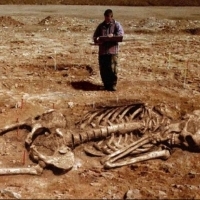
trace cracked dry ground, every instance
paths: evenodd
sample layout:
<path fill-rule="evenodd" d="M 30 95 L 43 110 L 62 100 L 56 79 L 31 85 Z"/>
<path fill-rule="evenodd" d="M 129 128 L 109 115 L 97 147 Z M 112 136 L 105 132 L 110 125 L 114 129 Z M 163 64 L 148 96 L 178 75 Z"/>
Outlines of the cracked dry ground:
<path fill-rule="evenodd" d="M 181 116 L 196 109 L 200 109 L 200 60 L 199 56 L 200 52 L 200 12 L 199 8 L 177 7 L 112 7 L 116 19 L 123 25 L 125 32 L 124 40 L 120 45 L 120 53 L 119 57 L 120 65 L 118 87 L 116 92 L 109 92 L 100 90 L 101 82 L 99 74 L 97 58 L 98 54 L 97 46 L 92 45 L 91 37 L 95 28 L 102 20 L 102 15 L 107 6 L 54 6 L 0 6 L 0 21 L 1 37 L 0 60 L 0 114 L 1 118 L 0 123 L 1 127 L 26 119 L 49 109 L 54 108 L 65 114 L 72 129 L 76 121 L 80 119 L 83 113 L 101 106 L 122 105 L 138 102 L 143 102 L 153 105 L 162 103 L 168 105 L 172 109 L 171 117 L 178 120 Z M 61 175 L 56 175 L 50 170 L 46 169 L 41 176 L 20 175 L 10 176 L 0 176 L 0 198 L 44 198 L 53 199 L 60 198 L 64 199 L 71 198 L 123 198 L 126 192 L 131 190 L 134 198 L 200 198 L 200 161 L 200 154 L 184 151 L 180 149 L 175 149 L 168 161 L 158 160 L 148 161 L 133 165 L 109 170 L 103 169 L 98 158 L 86 156 L 80 145 L 75 151 L 75 165 L 71 171 Z M 34 165 L 28 156 L 24 146 L 24 140 L 28 130 L 21 129 L 17 132 L 12 131 L 0 137 L 0 167 L 21 167 Z"/>

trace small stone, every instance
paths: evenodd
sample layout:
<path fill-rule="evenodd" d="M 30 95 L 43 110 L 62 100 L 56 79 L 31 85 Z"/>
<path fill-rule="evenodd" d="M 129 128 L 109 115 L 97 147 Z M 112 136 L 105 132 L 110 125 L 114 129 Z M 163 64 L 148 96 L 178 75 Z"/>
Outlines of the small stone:
<path fill-rule="evenodd" d="M 163 191 L 159 191 L 159 198 L 162 199 L 167 197 L 167 194 Z"/>
<path fill-rule="evenodd" d="M 6 109 L 2 108 L 0 109 L 0 113 L 5 113 Z"/>
<path fill-rule="evenodd" d="M 188 173 L 189 178 L 195 178 L 195 173 L 191 172 Z"/>
<path fill-rule="evenodd" d="M 68 104 L 69 108 L 73 108 L 74 107 L 74 103 L 72 102 L 68 102 Z"/>
<path fill-rule="evenodd" d="M 134 190 L 128 190 L 125 195 L 125 198 L 123 199 L 137 199 L 142 198 L 142 196 L 140 192 L 140 190 L 136 189 L 132 189 Z"/>
<path fill-rule="evenodd" d="M 5 195 L 3 196 L 8 196 L 8 197 L 17 199 L 21 199 L 21 195 L 17 193 L 7 189 L 3 189 L 2 191 L 1 189 L 1 194 Z"/>
<path fill-rule="evenodd" d="M 92 186 L 100 187 L 102 185 L 100 183 L 96 183 L 94 182 L 89 184 Z"/>

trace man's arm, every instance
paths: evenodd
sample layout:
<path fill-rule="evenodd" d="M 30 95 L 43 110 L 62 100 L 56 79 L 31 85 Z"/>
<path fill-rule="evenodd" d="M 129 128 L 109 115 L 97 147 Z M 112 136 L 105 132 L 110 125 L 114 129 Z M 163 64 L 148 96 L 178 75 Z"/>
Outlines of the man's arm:
<path fill-rule="evenodd" d="M 123 28 L 119 22 L 116 22 L 115 26 L 116 24 L 116 35 L 119 36 L 123 36 L 124 35 L 124 31 Z"/>
<path fill-rule="evenodd" d="M 93 35 L 93 39 L 94 43 L 98 43 L 98 40 L 100 36 L 100 24 L 96 29 Z"/>

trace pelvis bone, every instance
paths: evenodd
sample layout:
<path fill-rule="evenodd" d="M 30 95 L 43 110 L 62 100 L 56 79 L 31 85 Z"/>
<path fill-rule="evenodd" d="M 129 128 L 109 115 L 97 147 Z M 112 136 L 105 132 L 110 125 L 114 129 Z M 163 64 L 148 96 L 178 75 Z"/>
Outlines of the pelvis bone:
<path fill-rule="evenodd" d="M 172 147 L 188 148 L 188 150 L 200 151 L 200 110 L 197 110 L 192 113 L 185 116 L 176 122 L 171 115 L 170 109 L 164 106 L 156 106 L 150 107 L 142 103 L 125 106 L 104 108 L 89 112 L 76 124 L 76 130 L 72 131 L 67 126 L 65 115 L 54 110 L 50 110 L 34 118 L 30 118 L 22 122 L 3 127 L 0 131 L 0 135 L 4 134 L 19 127 L 30 130 L 26 138 L 25 143 L 32 159 L 38 163 L 36 166 L 27 168 L 8 168 L 0 169 L 0 174 L 41 174 L 44 168 L 48 166 L 64 171 L 70 170 L 74 164 L 74 158 L 73 149 L 82 144 L 86 145 L 84 149 L 87 154 L 95 156 L 100 156 L 102 165 L 107 168 L 119 167 L 132 164 L 146 160 L 158 158 L 167 159 L 171 154 Z M 51 151 L 51 155 L 41 152 L 40 148 L 42 145 L 46 147 Z M 45 140 L 45 137 L 48 137 L 48 144 Z"/>

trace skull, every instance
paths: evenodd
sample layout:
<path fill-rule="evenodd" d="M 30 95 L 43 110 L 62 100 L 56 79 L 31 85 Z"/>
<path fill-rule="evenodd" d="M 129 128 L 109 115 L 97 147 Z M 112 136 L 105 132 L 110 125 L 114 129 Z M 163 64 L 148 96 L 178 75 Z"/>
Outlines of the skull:
<path fill-rule="evenodd" d="M 188 115 L 185 118 L 185 122 L 181 124 L 184 125 L 184 126 L 180 134 L 179 133 L 179 138 L 181 145 L 182 145 L 190 150 L 196 151 L 200 151 L 200 110 L 195 110 L 192 114 Z"/>

